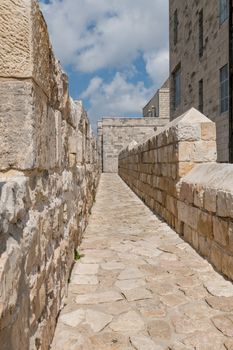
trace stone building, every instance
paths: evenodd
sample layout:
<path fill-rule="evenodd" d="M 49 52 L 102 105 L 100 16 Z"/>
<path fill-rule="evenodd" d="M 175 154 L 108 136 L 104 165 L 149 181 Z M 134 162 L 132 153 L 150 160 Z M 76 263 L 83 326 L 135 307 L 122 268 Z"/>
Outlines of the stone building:
<path fill-rule="evenodd" d="M 169 83 L 169 79 L 167 79 L 160 89 L 157 90 L 155 94 L 148 103 L 144 106 L 143 111 L 143 117 L 156 117 L 165 118 L 170 117 L 170 107 L 169 103 L 170 95 Z"/>
<path fill-rule="evenodd" d="M 218 161 L 225 162 L 232 161 L 232 126 L 231 98 L 229 98 L 229 85 L 232 83 L 230 75 L 232 58 L 229 54 L 231 43 L 229 39 L 229 35 L 231 28 L 231 1 L 225 0 L 205 0 L 201 1 L 191 0 L 169 0 L 170 7 L 169 11 L 170 23 L 170 62 L 171 94 L 170 98 L 171 120 L 185 112 L 191 107 L 195 107 L 216 123 L 217 131 L 217 145 Z"/>
<path fill-rule="evenodd" d="M 121 118 L 107 117 L 98 122 L 98 141 L 100 153 L 100 158 L 102 162 L 102 168 L 103 172 L 118 172 L 118 155 L 121 150 L 133 141 L 142 142 L 146 140 L 154 134 L 157 129 L 161 129 L 169 120 L 168 115 L 163 117 L 129 118 Z"/>

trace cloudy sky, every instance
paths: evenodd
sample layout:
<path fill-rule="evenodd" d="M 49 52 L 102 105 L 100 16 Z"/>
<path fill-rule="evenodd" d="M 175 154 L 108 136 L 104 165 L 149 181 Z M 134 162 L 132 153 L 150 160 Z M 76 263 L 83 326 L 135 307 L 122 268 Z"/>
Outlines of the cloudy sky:
<path fill-rule="evenodd" d="M 143 107 L 168 76 L 168 0 L 40 0 L 42 10 L 47 22 L 53 47 L 57 57 L 61 62 L 70 79 L 70 94 L 75 99 L 83 99 L 93 125 L 103 116 L 141 116 Z"/>

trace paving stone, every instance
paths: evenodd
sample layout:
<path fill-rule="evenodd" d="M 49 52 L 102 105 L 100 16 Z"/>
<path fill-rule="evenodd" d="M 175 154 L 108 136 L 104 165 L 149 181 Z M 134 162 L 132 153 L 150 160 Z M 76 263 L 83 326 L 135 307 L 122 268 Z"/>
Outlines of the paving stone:
<path fill-rule="evenodd" d="M 233 297 L 216 297 L 213 296 L 206 298 L 206 302 L 213 308 L 217 310 L 219 310 L 227 312 L 233 312 Z"/>
<path fill-rule="evenodd" d="M 160 346 L 161 345 L 156 345 L 154 341 L 153 342 L 151 338 L 144 336 L 131 336 L 130 339 L 130 341 L 136 350 L 164 350 L 164 347 Z"/>
<path fill-rule="evenodd" d="M 74 269 L 74 274 L 85 275 L 94 275 L 98 273 L 99 265 L 97 264 L 89 264 L 79 263 L 78 265 L 77 263 Z"/>
<path fill-rule="evenodd" d="M 91 219 L 84 235 L 84 240 L 78 251 L 86 255 L 75 263 L 65 307 L 59 318 L 51 350 L 147 350 L 151 349 L 160 350 L 233 350 L 232 340 L 233 286 L 221 276 L 168 226 L 160 221 L 130 190 L 115 174 L 103 174 L 95 205 L 92 210 Z M 98 284 L 80 284 L 85 282 Z"/>
<path fill-rule="evenodd" d="M 161 295 L 160 299 L 164 304 L 170 307 L 174 307 L 184 303 L 186 302 L 185 297 L 178 294 L 170 294 L 162 296 Z"/>
<path fill-rule="evenodd" d="M 227 340 L 226 340 L 224 344 L 227 350 L 232 350 L 233 348 L 233 339 L 229 339 Z"/>
<path fill-rule="evenodd" d="M 152 299 L 153 297 L 152 293 L 148 290 L 144 288 L 137 288 L 135 289 L 127 290 L 123 293 L 126 298 L 129 302 L 131 301 L 144 300 L 148 299 Z"/>
<path fill-rule="evenodd" d="M 167 314 L 167 308 L 161 303 L 160 302 L 158 298 L 157 300 L 155 296 L 152 300 L 147 300 L 141 301 L 137 303 L 137 307 L 140 312 L 144 318 L 145 317 L 149 322 L 149 319 L 154 318 L 161 318 L 166 316 Z"/>
<path fill-rule="evenodd" d="M 118 277 L 119 281 L 120 280 L 137 279 L 140 278 L 144 276 L 142 272 L 139 269 L 135 268 L 127 268 L 121 272 Z"/>
<path fill-rule="evenodd" d="M 87 304 L 95 304 L 102 303 L 113 302 L 124 299 L 123 298 L 123 296 L 119 293 L 115 291 L 106 291 L 108 292 L 96 293 L 92 293 L 88 294 L 80 295 L 75 300 L 77 304 L 82 304 L 80 305 Z"/>
<path fill-rule="evenodd" d="M 173 345 L 169 346 L 169 350 L 193 350 L 193 347 L 189 347 L 177 341 L 177 343 L 176 341 Z"/>
<path fill-rule="evenodd" d="M 139 331 L 143 330 L 145 327 L 145 325 L 142 319 L 139 315 L 139 314 L 134 311 L 130 311 L 121 315 L 115 320 L 110 324 L 110 328 L 114 331 L 117 332 L 129 332 L 136 333 Z"/>
<path fill-rule="evenodd" d="M 222 278 L 220 280 L 220 278 L 218 279 L 209 281 L 204 284 L 209 293 L 213 295 L 213 296 L 222 297 L 233 297 L 233 285 L 231 282 L 227 281 Z"/>
<path fill-rule="evenodd" d="M 186 337 L 182 342 L 193 349 L 198 350 L 225 350 L 224 342 L 224 338 L 219 335 L 218 333 L 210 332 L 193 332 L 192 335 Z"/>
<path fill-rule="evenodd" d="M 133 350 L 133 349 L 130 345 L 128 340 L 128 336 L 124 335 L 120 333 L 105 331 L 102 332 L 98 334 L 97 334 L 90 337 L 91 346 L 89 350 Z"/>
<path fill-rule="evenodd" d="M 113 317 L 110 315 L 97 311 L 89 309 L 86 312 L 86 322 L 91 328 L 94 332 L 99 332 L 103 329 L 112 321 Z"/>
<path fill-rule="evenodd" d="M 233 337 L 233 315 L 220 315 L 213 318 L 212 317 L 212 321 L 216 328 L 225 335 L 229 337 Z"/>
<path fill-rule="evenodd" d="M 109 262 L 101 264 L 101 268 L 105 270 L 121 270 L 125 268 L 125 265 L 124 264 L 120 262 L 116 262 L 112 261 L 113 262 Z"/>
<path fill-rule="evenodd" d="M 187 334 L 192 333 L 195 331 L 201 331 L 206 330 L 204 331 L 209 332 L 211 330 L 212 326 L 210 322 L 207 318 L 193 319 L 190 318 L 185 315 L 179 315 L 175 316 L 172 316 L 172 318 L 173 326 L 177 334 Z"/>
<path fill-rule="evenodd" d="M 135 288 L 145 286 L 145 281 L 141 279 L 137 279 L 133 280 L 133 279 L 131 280 L 127 280 L 117 281 L 115 284 L 115 286 L 122 290 L 123 292 L 128 290 L 135 289 Z"/>
<path fill-rule="evenodd" d="M 74 275 L 71 280 L 71 284 L 86 285 L 97 285 L 99 282 L 97 276 L 93 275 Z"/>
<path fill-rule="evenodd" d="M 170 326 L 166 321 L 160 320 L 152 320 L 148 325 L 148 331 L 151 337 L 157 339 L 166 340 L 170 340 L 172 335 L 171 327 Z"/>
<path fill-rule="evenodd" d="M 71 327 L 77 327 L 85 318 L 86 312 L 84 309 L 80 309 L 69 313 L 63 314 L 61 315 L 60 320 L 62 322 L 67 325 Z"/>

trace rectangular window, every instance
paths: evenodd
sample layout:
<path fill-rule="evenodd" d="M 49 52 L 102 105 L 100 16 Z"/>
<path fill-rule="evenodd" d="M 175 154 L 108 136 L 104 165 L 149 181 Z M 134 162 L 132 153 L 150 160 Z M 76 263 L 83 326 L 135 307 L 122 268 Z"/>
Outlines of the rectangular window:
<path fill-rule="evenodd" d="M 202 57 L 203 55 L 203 49 L 204 45 L 203 36 L 203 8 L 199 13 L 199 57 Z"/>
<path fill-rule="evenodd" d="M 174 45 L 176 45 L 178 41 L 178 15 L 177 10 L 175 10 L 174 15 Z"/>
<path fill-rule="evenodd" d="M 173 74 L 174 93 L 174 109 L 175 109 L 180 105 L 181 101 L 181 68 L 179 67 Z"/>
<path fill-rule="evenodd" d="M 203 112 L 203 80 L 202 78 L 199 82 L 199 110 L 202 114 Z"/>
<path fill-rule="evenodd" d="M 223 113 L 227 111 L 228 111 L 229 97 L 229 88 L 228 69 L 228 64 L 226 65 L 220 69 L 220 112 Z"/>
<path fill-rule="evenodd" d="M 227 18 L 228 20 L 229 14 L 229 0 L 219 0 L 219 10 L 220 24 L 222 24 Z"/>

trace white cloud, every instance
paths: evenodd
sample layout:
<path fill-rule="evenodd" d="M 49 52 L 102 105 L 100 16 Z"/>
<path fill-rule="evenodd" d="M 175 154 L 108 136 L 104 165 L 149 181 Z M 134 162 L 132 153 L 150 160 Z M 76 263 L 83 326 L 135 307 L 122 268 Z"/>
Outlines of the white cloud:
<path fill-rule="evenodd" d="M 82 94 L 81 98 L 88 99 L 90 104 L 89 115 L 94 122 L 103 115 L 117 115 L 138 114 L 157 88 L 159 88 L 168 75 L 168 0 L 51 0 L 49 4 L 41 4 L 49 29 L 52 42 L 57 56 L 61 61 L 63 65 L 72 65 L 78 72 L 91 73 L 91 80 L 88 87 Z M 144 60 L 145 75 L 151 79 L 152 88 L 146 88 L 144 82 L 131 83 L 133 77 L 138 75 L 137 69 L 134 65 L 138 56 Z M 110 83 L 107 69 L 112 69 L 118 72 Z M 108 82 L 104 81 L 108 76 Z M 142 75 L 139 80 L 143 80 Z"/>
<path fill-rule="evenodd" d="M 130 115 L 134 114 L 137 115 L 142 113 L 142 108 L 146 103 L 151 96 L 153 92 L 153 88 L 146 88 L 143 82 L 138 82 L 137 84 L 133 84 L 127 81 L 127 79 L 125 75 L 119 72 L 117 72 L 113 79 L 110 83 L 106 83 L 98 77 L 94 77 L 90 82 L 88 87 L 81 96 L 81 98 L 89 98 L 91 106 L 88 113 L 94 125 L 96 125 L 97 120 L 104 116 L 121 116 Z"/>
<path fill-rule="evenodd" d="M 52 0 L 50 4 L 42 4 L 43 11 L 48 22 L 53 44 L 56 52 L 63 64 L 73 64 L 77 70 L 84 72 L 95 72 L 96 70 L 108 67 L 120 68 L 131 63 L 141 52 L 147 57 L 151 52 L 158 55 L 167 49 L 168 37 L 168 0 L 70 0 Z"/>
<path fill-rule="evenodd" d="M 146 70 L 151 79 L 158 85 L 160 86 L 168 76 L 169 72 L 168 73 L 169 67 L 169 53 L 168 49 L 163 51 L 157 52 L 148 53 L 144 55 L 144 59 L 146 63 Z"/>

